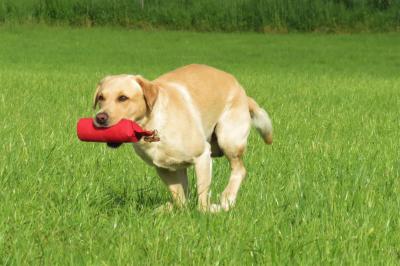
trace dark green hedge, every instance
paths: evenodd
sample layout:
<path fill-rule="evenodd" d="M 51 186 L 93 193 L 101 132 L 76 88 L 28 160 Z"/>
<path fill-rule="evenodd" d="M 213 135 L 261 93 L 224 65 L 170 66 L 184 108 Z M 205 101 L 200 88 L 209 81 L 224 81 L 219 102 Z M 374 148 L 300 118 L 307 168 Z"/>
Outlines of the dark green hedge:
<path fill-rule="evenodd" d="M 312 31 L 320 30 L 325 31 L 352 31 L 357 30 L 377 31 L 400 30 L 400 0 L 257 0 L 80 0 L 0 0 L 0 23 L 10 22 L 31 23 L 43 22 L 47 24 L 67 24 L 81 26 L 104 25 L 116 25 L 132 27 L 161 27 L 171 29 L 181 29 L 205 31 Z"/>

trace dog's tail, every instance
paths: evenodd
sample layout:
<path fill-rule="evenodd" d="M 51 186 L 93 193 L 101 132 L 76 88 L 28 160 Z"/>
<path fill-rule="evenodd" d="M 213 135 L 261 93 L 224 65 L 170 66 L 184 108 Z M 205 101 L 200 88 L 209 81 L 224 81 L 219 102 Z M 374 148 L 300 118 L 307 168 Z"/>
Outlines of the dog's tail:
<path fill-rule="evenodd" d="M 264 141 L 264 142 L 268 144 L 272 144 L 273 139 L 272 136 L 273 131 L 272 124 L 271 120 L 267 112 L 259 106 L 255 100 L 248 96 L 248 100 L 249 110 L 252 120 L 252 124 L 257 130 Z"/>

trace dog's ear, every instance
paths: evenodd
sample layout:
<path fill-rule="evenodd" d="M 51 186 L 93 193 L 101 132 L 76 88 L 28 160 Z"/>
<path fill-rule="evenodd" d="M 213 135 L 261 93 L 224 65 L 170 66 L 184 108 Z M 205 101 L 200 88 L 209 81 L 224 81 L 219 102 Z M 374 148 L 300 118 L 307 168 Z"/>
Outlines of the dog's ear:
<path fill-rule="evenodd" d="M 100 86 L 101 84 L 99 83 L 96 88 L 96 90 L 94 94 L 93 101 L 93 109 L 96 109 L 98 101 L 98 97 Z"/>
<path fill-rule="evenodd" d="M 159 90 L 158 86 L 146 79 L 139 75 L 137 77 L 136 75 L 136 80 L 142 89 L 147 108 L 151 112 L 157 99 Z"/>

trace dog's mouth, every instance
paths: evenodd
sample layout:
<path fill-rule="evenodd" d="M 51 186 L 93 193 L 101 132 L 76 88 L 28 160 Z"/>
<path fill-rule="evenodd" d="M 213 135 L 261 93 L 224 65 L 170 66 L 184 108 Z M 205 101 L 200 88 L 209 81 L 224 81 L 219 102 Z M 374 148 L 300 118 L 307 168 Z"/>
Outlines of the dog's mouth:
<path fill-rule="evenodd" d="M 96 118 L 93 118 L 93 123 L 96 128 L 106 128 L 111 127 L 119 123 L 121 121 L 119 120 L 116 122 L 112 122 L 109 120 L 105 121 L 101 123 L 100 124 L 97 120 L 96 122 Z"/>
<path fill-rule="evenodd" d="M 107 145 L 109 148 L 116 148 L 120 147 L 123 143 L 118 143 L 108 142 Z"/>
<path fill-rule="evenodd" d="M 110 127 L 108 122 L 100 124 L 95 120 L 97 119 L 93 119 L 93 123 L 95 127 L 100 128 L 105 128 Z"/>

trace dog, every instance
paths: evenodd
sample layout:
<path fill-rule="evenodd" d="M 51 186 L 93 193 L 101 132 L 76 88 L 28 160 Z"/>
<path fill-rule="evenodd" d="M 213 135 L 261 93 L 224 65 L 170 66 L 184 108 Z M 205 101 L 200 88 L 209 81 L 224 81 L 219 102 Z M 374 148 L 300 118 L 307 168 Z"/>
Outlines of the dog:
<path fill-rule="evenodd" d="M 227 211 L 234 206 L 240 186 L 246 175 L 246 171 L 242 158 L 245 151 L 250 130 L 253 124 L 266 144 L 271 144 L 273 131 L 271 119 L 265 110 L 258 105 L 255 100 L 247 96 L 245 91 L 233 75 L 206 65 L 191 64 L 169 72 L 152 81 L 146 79 L 139 75 L 121 75 L 107 76 L 99 82 L 94 97 L 94 108 L 99 105 L 99 109 L 94 118 L 94 122 L 97 127 L 108 127 L 117 123 L 122 119 L 131 119 L 146 129 L 157 130 L 159 142 L 147 142 L 143 140 L 133 144 L 134 150 L 143 160 L 155 168 L 162 181 L 166 184 L 172 195 L 173 204 L 169 202 L 168 206 L 184 206 L 187 200 L 188 190 L 187 168 L 194 165 L 197 181 L 198 206 L 201 211 L 217 212 L 223 210 Z M 212 176 L 212 158 L 226 156 L 230 164 L 231 172 L 228 184 L 221 195 L 219 204 L 211 204 L 209 198 L 209 192 Z M 109 143 L 109 147 L 117 147 L 121 144 Z"/>

